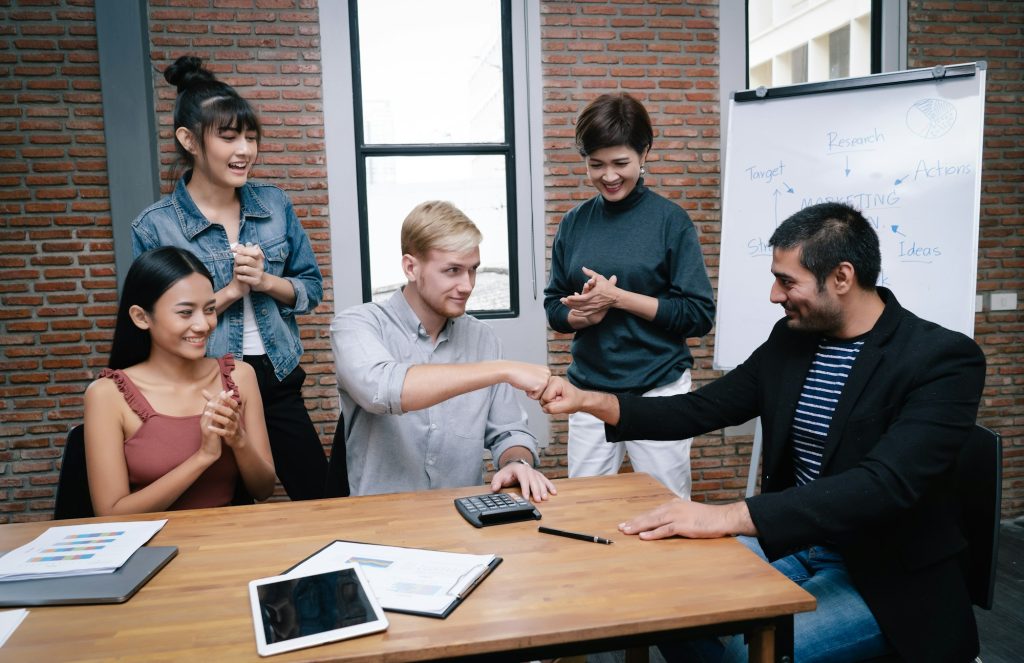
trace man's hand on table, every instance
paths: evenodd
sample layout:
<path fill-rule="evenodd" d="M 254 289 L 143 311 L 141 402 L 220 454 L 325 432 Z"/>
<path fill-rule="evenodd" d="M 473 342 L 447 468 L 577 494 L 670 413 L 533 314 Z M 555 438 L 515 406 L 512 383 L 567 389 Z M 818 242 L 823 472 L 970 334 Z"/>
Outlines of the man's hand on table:
<path fill-rule="evenodd" d="M 626 534 L 637 535 L 642 539 L 651 540 L 677 536 L 689 538 L 715 538 L 734 535 L 756 536 L 757 532 L 751 519 L 745 501 L 724 505 L 710 505 L 677 498 L 618 525 L 619 530 Z"/>
<path fill-rule="evenodd" d="M 520 462 L 518 458 L 502 464 L 501 469 L 496 472 L 490 484 L 491 492 L 496 492 L 505 487 L 519 485 L 524 499 L 531 500 L 535 502 L 545 501 L 552 495 L 557 495 L 557 490 L 554 485 L 545 475 L 533 468 L 528 461 Z"/>

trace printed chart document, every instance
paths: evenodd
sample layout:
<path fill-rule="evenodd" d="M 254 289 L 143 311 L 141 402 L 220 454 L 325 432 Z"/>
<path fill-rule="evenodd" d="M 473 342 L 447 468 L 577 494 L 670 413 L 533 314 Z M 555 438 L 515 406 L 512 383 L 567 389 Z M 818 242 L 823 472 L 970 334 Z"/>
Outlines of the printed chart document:
<path fill-rule="evenodd" d="M 111 573 L 121 567 L 135 552 L 158 532 L 168 522 L 164 519 L 155 521 L 102 523 L 52 527 L 32 541 L 5 554 L 0 560 L 0 581 L 24 580 L 107 573 Z"/>
<path fill-rule="evenodd" d="M 367 579 L 381 606 L 386 610 L 444 618 L 502 561 L 497 555 L 480 555 L 378 545 L 336 540 L 286 572 L 302 574 L 327 571 L 344 564 L 358 565 Z"/>

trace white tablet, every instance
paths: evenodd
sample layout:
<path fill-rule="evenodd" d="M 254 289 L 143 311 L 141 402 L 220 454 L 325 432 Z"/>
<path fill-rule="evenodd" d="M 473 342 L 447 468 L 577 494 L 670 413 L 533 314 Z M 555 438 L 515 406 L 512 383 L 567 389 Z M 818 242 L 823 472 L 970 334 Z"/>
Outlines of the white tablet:
<path fill-rule="evenodd" d="M 385 630 L 389 623 L 358 566 L 345 565 L 334 570 L 307 574 L 275 576 L 251 581 L 249 585 L 250 600 L 258 653 L 264 656 L 351 638 Z"/>

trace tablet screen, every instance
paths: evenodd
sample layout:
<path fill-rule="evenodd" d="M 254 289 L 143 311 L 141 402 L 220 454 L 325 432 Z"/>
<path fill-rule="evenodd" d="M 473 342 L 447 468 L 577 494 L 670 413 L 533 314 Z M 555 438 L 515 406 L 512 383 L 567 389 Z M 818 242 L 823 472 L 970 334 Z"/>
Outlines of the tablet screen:
<path fill-rule="evenodd" d="M 367 591 L 361 575 L 355 567 L 346 567 L 338 570 L 295 577 L 281 576 L 254 581 L 251 585 L 251 597 L 258 649 L 264 655 L 330 642 L 386 629 L 387 622 L 376 600 Z"/>

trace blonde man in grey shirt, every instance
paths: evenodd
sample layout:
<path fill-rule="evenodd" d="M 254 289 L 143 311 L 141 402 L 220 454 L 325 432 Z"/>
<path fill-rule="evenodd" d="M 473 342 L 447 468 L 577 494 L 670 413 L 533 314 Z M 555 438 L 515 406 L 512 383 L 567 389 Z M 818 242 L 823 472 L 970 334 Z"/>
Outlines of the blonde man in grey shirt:
<path fill-rule="evenodd" d="M 420 204 L 406 217 L 401 230 L 402 266 L 408 284 L 384 302 L 362 304 L 338 313 L 331 325 L 331 336 L 345 427 L 348 476 L 352 496 L 483 484 L 483 448 L 489 449 L 497 469 L 490 486 L 492 491 L 518 484 L 525 498 L 544 501 L 557 490 L 537 469 L 537 441 L 527 428 L 527 416 L 516 400 L 515 388 L 537 400 L 545 388 L 551 373 L 547 367 L 501 359 L 500 341 L 486 324 L 464 314 L 480 261 L 479 245 L 482 236 L 474 223 L 449 202 L 432 201 Z"/>

